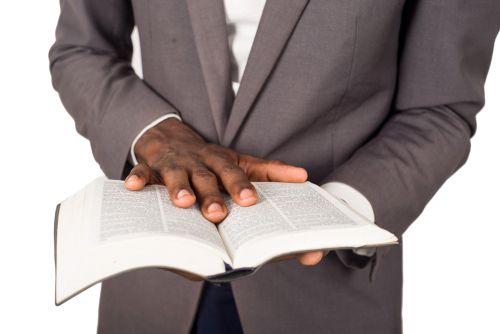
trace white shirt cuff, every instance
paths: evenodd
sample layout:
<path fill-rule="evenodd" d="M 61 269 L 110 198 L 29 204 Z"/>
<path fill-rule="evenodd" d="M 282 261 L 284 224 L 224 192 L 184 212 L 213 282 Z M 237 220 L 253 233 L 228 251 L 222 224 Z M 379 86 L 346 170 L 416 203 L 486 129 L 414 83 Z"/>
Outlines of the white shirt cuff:
<path fill-rule="evenodd" d="M 180 121 L 182 121 L 181 117 L 177 114 L 173 113 L 169 113 L 156 119 L 144 128 L 143 128 L 141 132 L 137 135 L 132 143 L 130 153 L 131 159 L 134 166 L 138 164 L 134 151 L 137 141 L 141 138 L 144 133 L 161 122 L 167 119 L 171 118 L 175 118 L 179 120 Z"/>
<path fill-rule="evenodd" d="M 321 187 L 333 196 L 342 201 L 348 206 L 369 221 L 375 224 L 375 218 L 373 209 L 371 204 L 365 196 L 358 191 L 352 187 L 346 184 L 339 182 L 329 182 L 321 186 Z M 376 249 L 374 248 L 360 248 L 358 249 L 353 249 L 353 252 L 357 254 L 367 256 L 371 256 L 375 253 Z"/>

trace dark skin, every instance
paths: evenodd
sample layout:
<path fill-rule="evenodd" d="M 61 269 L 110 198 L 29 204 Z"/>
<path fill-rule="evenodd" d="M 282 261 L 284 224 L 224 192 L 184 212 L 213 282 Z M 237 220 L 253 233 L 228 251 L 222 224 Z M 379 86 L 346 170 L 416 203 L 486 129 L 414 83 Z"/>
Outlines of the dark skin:
<path fill-rule="evenodd" d="M 221 189 L 228 193 L 234 202 L 241 206 L 251 206 L 257 202 L 257 192 L 250 182 L 255 181 L 290 182 L 305 182 L 307 178 L 307 171 L 302 168 L 286 164 L 276 160 L 265 160 L 248 155 L 240 154 L 230 149 L 212 143 L 208 143 L 190 127 L 174 118 L 169 118 L 150 129 L 139 139 L 135 146 L 135 153 L 139 164 L 133 168 L 125 181 L 125 186 L 128 190 L 137 191 L 142 189 L 148 184 L 162 184 L 166 186 L 172 203 L 180 208 L 188 208 L 198 202 L 203 216 L 208 220 L 214 223 L 220 223 L 229 213 L 222 196 Z M 313 251 L 294 256 L 302 265 L 314 265 L 320 262 L 324 254 L 322 251 Z M 196 278 L 188 274 L 191 279 Z"/>

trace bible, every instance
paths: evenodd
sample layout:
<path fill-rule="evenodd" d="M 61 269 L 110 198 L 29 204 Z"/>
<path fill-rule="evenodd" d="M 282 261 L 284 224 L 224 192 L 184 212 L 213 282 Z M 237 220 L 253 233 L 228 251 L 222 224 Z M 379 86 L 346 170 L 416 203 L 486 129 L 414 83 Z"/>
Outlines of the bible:
<path fill-rule="evenodd" d="M 213 283 L 225 282 L 252 274 L 262 265 L 277 257 L 307 251 L 382 246 L 398 243 L 394 235 L 370 222 L 347 205 L 318 186 L 310 182 L 298 183 L 253 182 L 258 194 L 258 203 L 249 207 L 240 207 L 227 196 L 225 200 L 230 213 L 223 222 L 215 225 L 204 218 L 196 205 L 187 209 L 175 207 L 170 201 L 165 187 L 160 185 L 150 185 L 137 192 L 126 190 L 122 181 L 109 180 L 103 177 L 95 180 L 57 206 L 55 223 L 56 305 L 59 305 L 87 288 L 108 278 L 134 269 L 153 267 L 178 270 L 197 275 Z"/>

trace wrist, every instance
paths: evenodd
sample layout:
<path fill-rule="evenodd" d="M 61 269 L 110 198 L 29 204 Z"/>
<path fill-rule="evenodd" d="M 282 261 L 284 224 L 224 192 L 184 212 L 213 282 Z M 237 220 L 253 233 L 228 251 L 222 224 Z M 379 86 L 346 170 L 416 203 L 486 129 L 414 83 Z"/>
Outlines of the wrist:
<path fill-rule="evenodd" d="M 132 165 L 134 166 L 138 164 L 138 161 L 135 152 L 135 147 L 138 141 L 144 134 L 146 132 L 160 123 L 170 118 L 175 118 L 182 122 L 181 118 L 178 114 L 174 113 L 168 113 L 154 120 L 142 129 L 135 138 L 132 143 L 131 146 L 129 153 L 129 159 Z"/>
<path fill-rule="evenodd" d="M 176 118 L 168 118 L 150 128 L 142 134 L 135 144 L 133 152 L 135 155 L 138 161 L 143 161 L 150 165 L 155 161 L 158 154 L 164 147 L 166 143 L 171 142 L 171 138 L 169 139 L 181 123 L 181 121 Z"/>

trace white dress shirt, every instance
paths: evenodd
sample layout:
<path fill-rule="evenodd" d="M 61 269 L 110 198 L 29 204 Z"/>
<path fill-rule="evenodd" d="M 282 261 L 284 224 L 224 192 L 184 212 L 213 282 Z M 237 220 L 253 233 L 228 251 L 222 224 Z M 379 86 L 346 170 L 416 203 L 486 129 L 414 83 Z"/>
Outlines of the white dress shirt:
<path fill-rule="evenodd" d="M 231 69 L 231 77 L 233 90 L 236 95 L 248 60 L 249 55 L 265 4 L 267 0 L 224 0 L 226 16 L 227 30 L 230 53 Z"/>
<path fill-rule="evenodd" d="M 233 91 L 237 94 L 241 80 L 243 76 L 253 42 L 265 4 L 266 0 L 224 0 L 231 65 L 231 76 Z M 332 195 L 341 200 L 368 220 L 373 223 L 374 221 L 374 213 L 370 202 L 360 192 L 348 185 L 337 182 L 330 182 L 321 186 Z M 133 142 L 131 148 L 131 155 L 133 163 L 138 164 L 134 153 L 134 148 L 137 141 L 147 130 L 164 120 L 173 117 L 182 120 L 177 114 L 166 114 L 150 124 L 140 132 Z M 373 255 L 375 249 L 358 249 L 354 250 L 357 254 L 369 256 Z"/>

